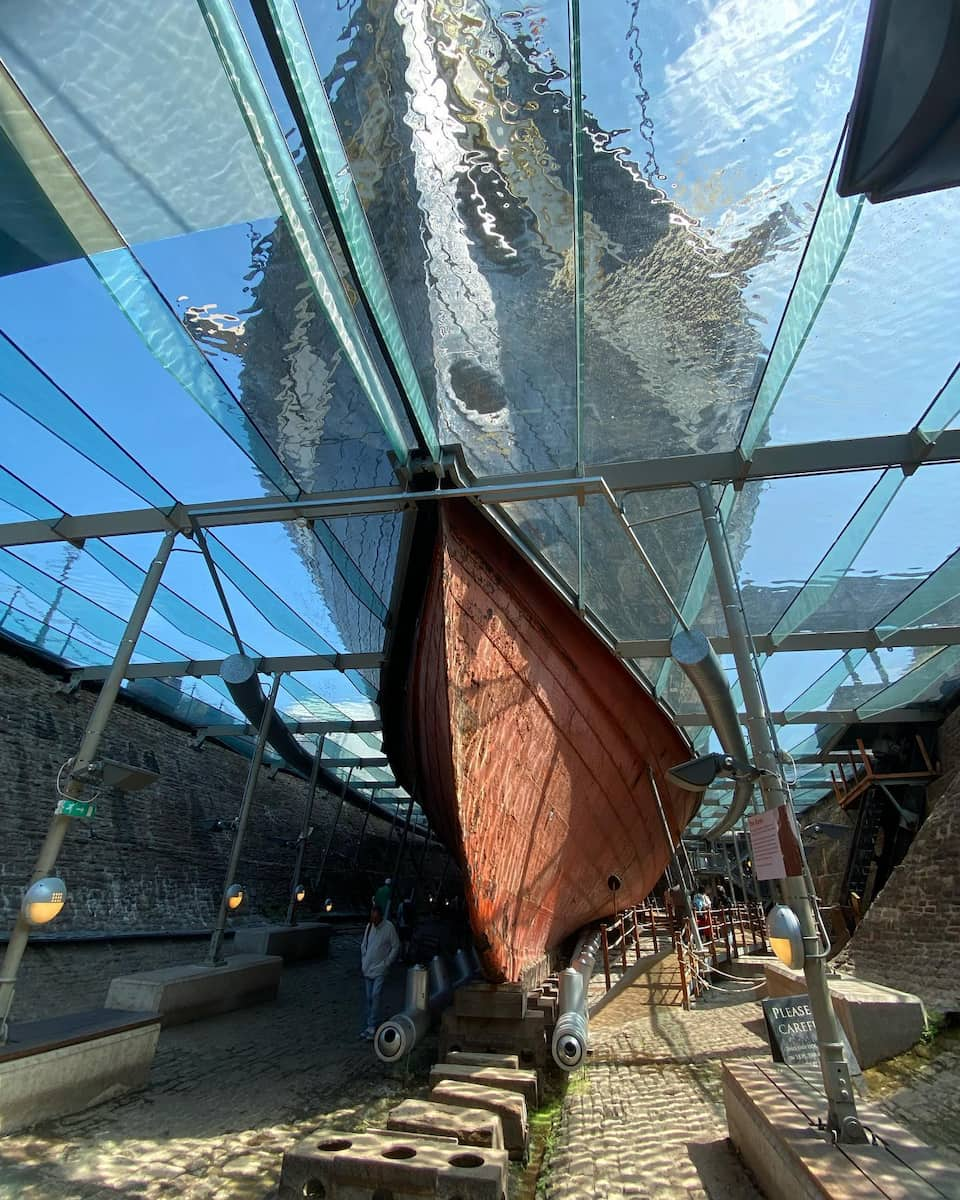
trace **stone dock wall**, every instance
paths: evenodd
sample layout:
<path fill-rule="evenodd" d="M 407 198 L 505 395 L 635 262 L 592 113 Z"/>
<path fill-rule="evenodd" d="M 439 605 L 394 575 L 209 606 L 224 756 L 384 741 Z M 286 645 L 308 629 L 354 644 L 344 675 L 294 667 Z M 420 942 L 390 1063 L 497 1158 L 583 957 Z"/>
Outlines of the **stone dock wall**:
<path fill-rule="evenodd" d="M 960 799 L 960 707 L 949 715 L 939 731 L 938 748 L 943 774 L 928 790 L 928 816 L 900 865 L 895 868 L 882 891 L 876 897 L 855 934 L 836 960 L 836 965 L 860 977 L 919 995 L 930 1009 L 945 1012 L 960 1012 Z"/>
<path fill-rule="evenodd" d="M 56 868 L 68 886 L 68 902 L 50 932 L 180 931 L 210 928 L 215 918 L 231 844 L 232 832 L 213 828 L 216 821 L 230 822 L 238 812 L 249 763 L 245 757 L 209 741 L 200 751 L 191 748 L 191 732 L 121 699 L 114 708 L 101 747 L 103 755 L 159 773 L 160 780 L 140 793 L 102 792 L 93 821 L 74 821 Z M 96 695 L 83 687 L 70 696 L 56 689 L 61 675 L 36 661 L 0 653 L 0 930 L 10 930 L 57 799 L 56 778 L 65 761 L 75 753 Z M 272 780 L 262 771 L 252 808 L 237 877 L 247 888 L 248 900 L 237 924 L 284 918 L 307 790 L 306 781 L 282 772 Z M 392 872 L 400 842 L 389 821 L 373 816 L 368 822 L 357 867 L 352 866 L 365 814 L 347 802 L 343 808 L 319 891 L 341 906 L 364 904 L 382 878 Z M 23 966 L 47 964 L 33 987 L 25 978 L 18 990 L 17 1017 L 28 994 L 41 1001 L 45 986 L 86 988 L 80 964 L 88 963 L 99 992 L 101 968 L 122 960 L 124 969 L 143 969 L 201 955 L 197 942 L 134 942 L 97 948 L 87 945 L 34 947 Z M 315 880 L 340 797 L 318 788 L 302 877 L 309 886 Z M 424 859 L 422 891 L 438 886 L 446 854 L 433 844 Z M 409 837 L 400 876 L 412 885 L 424 854 L 421 837 Z M 31 1016 L 55 1010 L 48 1002 Z"/>

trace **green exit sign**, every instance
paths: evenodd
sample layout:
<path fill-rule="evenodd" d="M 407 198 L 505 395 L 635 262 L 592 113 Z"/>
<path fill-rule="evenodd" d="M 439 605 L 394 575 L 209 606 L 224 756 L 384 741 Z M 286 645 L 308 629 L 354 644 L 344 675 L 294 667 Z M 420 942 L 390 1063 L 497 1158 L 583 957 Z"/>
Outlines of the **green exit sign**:
<path fill-rule="evenodd" d="M 64 798 L 59 801 L 56 810 L 57 815 L 65 815 L 76 818 L 89 819 L 95 815 L 95 802 L 85 802 Z"/>

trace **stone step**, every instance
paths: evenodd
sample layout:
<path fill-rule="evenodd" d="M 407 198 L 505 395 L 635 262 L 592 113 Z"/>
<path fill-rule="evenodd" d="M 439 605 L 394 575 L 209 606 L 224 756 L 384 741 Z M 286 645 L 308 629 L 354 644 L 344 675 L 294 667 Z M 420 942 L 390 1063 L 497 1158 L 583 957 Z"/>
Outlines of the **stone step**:
<path fill-rule="evenodd" d="M 518 1093 L 524 1097 L 528 1109 L 536 1109 L 539 1105 L 539 1079 L 536 1071 L 474 1066 L 445 1062 L 434 1065 L 430 1072 L 430 1083 L 434 1084 L 445 1080 L 483 1085 Z"/>
<path fill-rule="evenodd" d="M 495 1067 L 505 1069 L 519 1069 L 519 1057 L 514 1054 L 502 1054 L 462 1051 L 452 1051 L 444 1058 L 447 1062 L 463 1065 Z"/>
<path fill-rule="evenodd" d="M 544 1013 L 540 1010 L 529 1009 L 523 1020 L 487 1020 L 479 1018 L 459 1017 L 450 1009 L 446 1009 L 441 1020 L 440 1041 L 440 1055 L 445 1059 L 449 1052 L 455 1050 L 473 1052 L 518 1054 L 522 1066 L 542 1068 L 546 1066 L 549 1051 L 545 1031 Z"/>
<path fill-rule="evenodd" d="M 489 1111 L 418 1100 L 407 1100 L 390 1111 L 387 1121 L 388 1130 L 408 1133 L 455 1138 L 460 1144 L 492 1149 L 505 1149 L 500 1116 Z"/>
<path fill-rule="evenodd" d="M 461 1146 L 451 1139 L 387 1132 L 348 1133 L 320 1129 L 284 1154 L 277 1200 L 301 1200 L 305 1196 L 393 1195 L 396 1200 L 410 1196 L 447 1198 L 457 1196 L 465 1200 L 505 1200 L 507 1184 L 507 1155 L 504 1150 Z"/>
<path fill-rule="evenodd" d="M 505 1147 L 512 1159 L 522 1158 L 526 1150 L 528 1139 L 527 1107 L 523 1096 L 516 1092 L 478 1084 L 446 1080 L 436 1084 L 431 1091 L 431 1099 L 438 1103 L 457 1107 L 477 1109 L 497 1115 L 501 1121 L 502 1133 Z"/>

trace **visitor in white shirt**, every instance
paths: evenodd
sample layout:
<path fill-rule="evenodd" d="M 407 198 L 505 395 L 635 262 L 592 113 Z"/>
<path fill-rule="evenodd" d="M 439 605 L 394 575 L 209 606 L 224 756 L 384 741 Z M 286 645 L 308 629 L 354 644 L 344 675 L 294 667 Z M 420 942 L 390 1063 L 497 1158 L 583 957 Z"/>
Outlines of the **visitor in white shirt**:
<path fill-rule="evenodd" d="M 360 1036 L 365 1040 L 372 1040 L 379 1022 L 380 998 L 386 973 L 398 955 L 400 947 L 398 935 L 392 923 L 384 919 L 382 909 L 376 904 L 372 906 L 370 918 L 361 940 L 361 971 L 364 978 L 366 1007 L 366 1024 Z"/>

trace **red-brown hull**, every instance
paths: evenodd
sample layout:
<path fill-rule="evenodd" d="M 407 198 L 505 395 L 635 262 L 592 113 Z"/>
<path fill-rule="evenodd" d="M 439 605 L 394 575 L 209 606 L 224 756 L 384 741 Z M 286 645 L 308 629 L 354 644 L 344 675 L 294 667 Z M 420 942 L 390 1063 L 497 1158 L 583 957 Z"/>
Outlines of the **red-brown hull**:
<path fill-rule="evenodd" d="M 621 905 L 642 901 L 660 876 L 671 854 L 647 774 L 652 766 L 674 837 L 693 813 L 697 798 L 665 783 L 664 769 L 687 757 L 687 746 L 673 725 L 626 669 L 494 527 L 468 503 L 441 503 L 429 573 L 405 680 L 403 756 L 435 830 L 458 857 L 464 875 L 468 909 L 486 973 L 491 980 L 514 980 L 569 934 L 610 912 L 614 902 L 607 880 L 615 872 L 623 881 L 615 901 Z"/>

